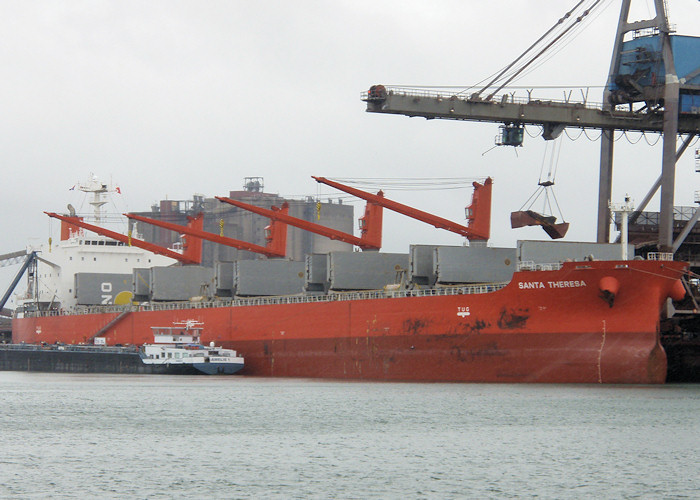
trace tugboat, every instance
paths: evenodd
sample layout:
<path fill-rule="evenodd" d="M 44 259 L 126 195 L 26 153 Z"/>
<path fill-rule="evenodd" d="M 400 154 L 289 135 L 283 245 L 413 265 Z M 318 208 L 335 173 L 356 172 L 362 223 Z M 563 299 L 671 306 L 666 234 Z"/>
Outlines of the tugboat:
<path fill-rule="evenodd" d="M 221 374 L 233 374 L 241 370 L 244 365 L 244 359 L 234 350 L 216 347 L 213 341 L 208 347 L 201 344 L 200 340 L 203 323 L 192 320 L 188 320 L 181 322 L 177 322 L 168 327 L 152 327 L 154 343 L 141 346 L 139 354 L 143 363 L 147 365 L 160 365 L 168 368 L 167 372 L 178 373 L 202 373 L 210 375 Z"/>

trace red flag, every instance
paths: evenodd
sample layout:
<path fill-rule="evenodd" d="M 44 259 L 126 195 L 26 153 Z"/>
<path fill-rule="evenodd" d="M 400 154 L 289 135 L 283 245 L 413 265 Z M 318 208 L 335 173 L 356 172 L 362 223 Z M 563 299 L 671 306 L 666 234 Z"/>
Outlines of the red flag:
<path fill-rule="evenodd" d="M 117 188 L 115 189 L 118 194 L 121 194 L 121 191 L 119 187 L 115 187 Z"/>

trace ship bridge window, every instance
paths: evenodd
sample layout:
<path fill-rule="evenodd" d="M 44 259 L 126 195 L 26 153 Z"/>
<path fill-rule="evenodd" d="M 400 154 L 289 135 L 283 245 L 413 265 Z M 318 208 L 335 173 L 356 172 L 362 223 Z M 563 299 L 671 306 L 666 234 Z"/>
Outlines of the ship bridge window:
<path fill-rule="evenodd" d="M 91 243 L 91 241 L 87 240 L 85 241 L 84 242 L 85 245 L 90 245 Z"/>

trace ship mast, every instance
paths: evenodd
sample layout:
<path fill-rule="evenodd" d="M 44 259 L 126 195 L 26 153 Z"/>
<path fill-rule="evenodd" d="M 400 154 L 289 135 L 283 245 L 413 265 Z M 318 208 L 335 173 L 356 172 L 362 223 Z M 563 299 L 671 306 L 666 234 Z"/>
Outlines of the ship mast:
<path fill-rule="evenodd" d="M 102 207 L 108 202 L 107 197 L 107 193 L 114 192 L 119 192 L 118 188 L 115 189 L 101 182 L 94 174 L 90 174 L 90 178 L 84 183 L 80 183 L 76 186 L 80 191 L 93 194 L 92 201 L 89 202 L 93 208 L 94 218 L 95 222 L 99 224 L 102 218 Z"/>
<path fill-rule="evenodd" d="M 628 223 L 630 214 L 634 212 L 634 205 L 629 196 L 626 194 L 624 203 L 615 203 L 611 202 L 609 205 L 609 209 L 621 218 L 620 229 L 621 259 L 624 261 L 629 260 L 628 247 Z"/>

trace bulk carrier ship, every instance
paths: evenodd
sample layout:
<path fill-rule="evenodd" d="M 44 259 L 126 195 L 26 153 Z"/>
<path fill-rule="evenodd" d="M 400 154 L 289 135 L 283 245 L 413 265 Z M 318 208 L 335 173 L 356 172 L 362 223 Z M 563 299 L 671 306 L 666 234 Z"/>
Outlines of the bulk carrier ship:
<path fill-rule="evenodd" d="M 12 323 L 14 343 L 141 345 L 150 342 L 152 326 L 195 320 L 203 325 L 201 340 L 239 351 L 246 361 L 242 374 L 263 376 L 425 381 L 585 383 L 664 383 L 668 364 L 659 340 L 660 313 L 668 298 L 679 300 L 686 294 L 681 279 L 689 266 L 659 257 L 653 260 L 594 260 L 580 255 L 577 260 L 545 264 L 522 262 L 515 250 L 485 247 L 484 223 L 490 219 L 490 180 L 475 185 L 468 226 L 456 226 L 453 230 L 471 235 L 470 247 L 412 246 L 409 255 L 372 252 L 330 252 L 318 265 L 318 255 L 308 255 L 305 263 L 271 259 L 249 261 L 255 283 L 269 283 L 269 290 L 253 296 L 245 292 L 246 265 L 217 268 L 217 273 L 234 272 L 232 297 L 200 296 L 191 300 L 166 300 L 156 292 L 168 286 L 200 286 L 202 272 L 214 273 L 196 265 L 162 265 L 197 257 L 194 233 L 216 241 L 222 237 L 179 225 L 190 243 L 184 250 L 159 249 L 132 236 L 118 235 L 86 223 L 74 215 L 49 214 L 62 219 L 62 240 L 52 248 L 29 249 L 37 257 L 30 268 L 28 294 L 21 300 Z M 356 278 L 363 273 L 403 275 L 408 268 L 406 279 L 386 279 L 386 286 L 371 290 L 339 284 L 343 276 Z M 382 197 L 369 203 L 362 221 L 364 244 L 380 220 Z M 320 268 L 330 281 L 328 290 L 308 292 Z M 142 280 L 150 286 L 150 300 L 143 302 L 133 300 Z M 97 183 L 96 188 L 86 187 L 95 197 L 93 205 L 101 208 L 106 187 Z M 298 293 L 278 293 L 290 275 Z M 597 250 L 619 252 L 619 245 L 602 245 Z M 304 225 L 275 210 L 286 222 Z M 113 236 L 88 236 L 88 229 Z M 468 275 L 458 279 L 445 277 L 456 272 Z M 421 285 L 421 275 L 437 274 Z M 166 256 L 139 249 L 143 245 Z M 162 273 L 172 274 L 164 285 Z M 527 241 L 518 250 L 524 257 Z M 86 300 L 86 289 L 94 291 Z M 120 278 L 125 289 L 118 291 Z M 280 243 L 269 242 L 268 249 Z"/>
<path fill-rule="evenodd" d="M 553 140 L 568 127 L 601 131 L 600 189 L 598 203 L 598 242 L 608 241 L 615 130 L 664 135 L 662 174 L 643 205 L 662 187 L 657 247 L 668 253 L 648 253 L 645 260 L 623 258 L 630 249 L 601 243 L 551 246 L 520 241 L 516 250 L 487 247 L 490 204 L 490 181 L 477 184 L 466 227 L 385 199 L 382 194 L 354 193 L 368 201 L 358 237 L 289 216 L 287 206 L 261 208 L 228 198 L 218 199 L 269 218 L 267 245 L 261 246 L 202 231 L 202 219 L 194 215 L 187 226 L 161 221 L 143 221 L 188 235 L 184 250 L 165 249 L 132 237 L 108 232 L 73 215 L 49 214 L 62 220 L 62 239 L 55 250 L 29 249 L 29 293 L 20 303 L 12 323 L 14 342 L 142 344 L 149 340 L 151 326 L 187 321 L 203 323 L 202 340 L 239 351 L 247 360 L 242 372 L 251 375 L 390 380 L 497 382 L 663 383 L 667 377 L 667 356 L 660 343 L 661 315 L 672 316 L 669 299 L 680 301 L 689 289 L 681 279 L 690 271 L 687 263 L 672 260 L 679 243 L 674 241 L 673 199 L 675 162 L 700 131 L 700 76 L 697 61 L 700 38 L 674 35 L 661 0 L 654 2 L 656 17 L 645 21 L 629 22 L 630 0 L 623 0 L 602 107 L 583 102 L 544 100 L 496 94 L 555 43 L 536 42 L 485 87 L 472 93 L 375 85 L 361 95 L 369 112 L 454 120 L 501 122 L 500 146 L 522 146 L 525 125 L 541 126 L 544 140 Z M 407 254 L 379 254 L 382 208 L 394 210 L 468 238 L 469 246 L 411 246 Z M 287 224 L 352 245 L 363 252 L 311 253 L 303 261 L 283 261 Z M 214 269 L 199 265 L 202 239 L 264 255 L 268 260 L 217 262 Z M 512 213 L 511 226 L 541 225 L 552 238 L 561 238 L 569 226 L 531 210 Z M 594 10 L 578 3 L 546 35 L 559 27 L 558 40 Z M 154 253 L 185 265 L 159 265 L 148 251 Z M 98 232 L 99 238 L 87 237 L 85 231 Z M 699 220 L 697 210 L 687 231 Z M 679 148 L 676 136 L 686 134 Z"/>

